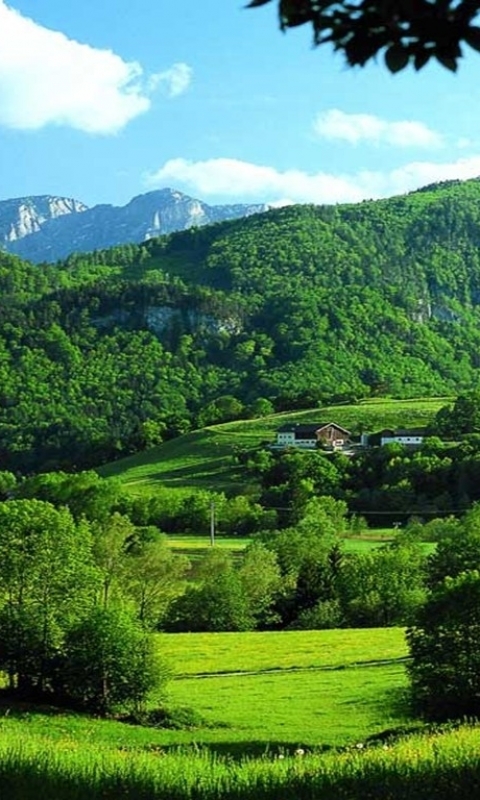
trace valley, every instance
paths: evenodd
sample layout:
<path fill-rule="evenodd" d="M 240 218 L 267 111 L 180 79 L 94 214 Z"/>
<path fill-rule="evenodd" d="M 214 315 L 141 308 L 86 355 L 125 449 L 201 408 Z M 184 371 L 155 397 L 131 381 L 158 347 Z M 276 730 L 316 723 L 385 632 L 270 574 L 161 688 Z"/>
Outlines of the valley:
<path fill-rule="evenodd" d="M 392 787 L 391 798 L 468 797 L 479 728 L 444 722 L 438 707 L 453 702 L 448 681 L 434 711 L 424 705 L 421 653 L 437 653 L 414 638 L 435 636 L 435 608 L 472 608 L 472 618 L 454 621 L 468 632 L 476 619 L 480 485 L 479 458 L 480 185 L 477 180 L 434 185 L 402 197 L 334 206 L 294 206 L 255 213 L 235 208 L 235 218 L 156 237 L 142 230 L 142 243 L 103 240 L 95 251 L 27 261 L 10 252 L 0 252 L 0 468 L 0 585 L 0 668 L 4 676 L 0 733 L 0 782 L 12 800 L 46 796 L 62 799 L 128 796 L 209 800 L 332 797 L 367 798 L 380 779 Z M 350 447 L 275 447 L 281 427 L 333 423 L 351 434 Z M 48 220 L 15 242 L 39 241 L 60 226 L 94 218 L 75 204 Z M 98 683 L 88 677 L 104 648 L 113 647 L 118 667 Z M 416 445 L 393 440 L 380 447 L 380 431 L 422 430 Z M 439 793 L 438 774 L 449 776 Z M 440 658 L 434 670 L 448 673 Z M 444 648 L 455 660 L 457 647 Z"/>

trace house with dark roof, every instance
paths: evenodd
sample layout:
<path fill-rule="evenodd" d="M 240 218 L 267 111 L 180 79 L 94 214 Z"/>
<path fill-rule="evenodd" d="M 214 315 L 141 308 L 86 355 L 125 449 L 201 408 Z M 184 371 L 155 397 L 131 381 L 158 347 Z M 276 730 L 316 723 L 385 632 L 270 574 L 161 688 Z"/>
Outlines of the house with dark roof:
<path fill-rule="evenodd" d="M 303 449 L 314 449 L 320 446 L 326 447 L 330 449 L 337 449 L 342 447 L 350 440 L 350 432 L 337 424 L 332 422 L 327 423 L 295 424 L 284 425 L 277 430 L 277 438 L 276 443 L 272 446 L 282 449 L 292 447 Z"/>

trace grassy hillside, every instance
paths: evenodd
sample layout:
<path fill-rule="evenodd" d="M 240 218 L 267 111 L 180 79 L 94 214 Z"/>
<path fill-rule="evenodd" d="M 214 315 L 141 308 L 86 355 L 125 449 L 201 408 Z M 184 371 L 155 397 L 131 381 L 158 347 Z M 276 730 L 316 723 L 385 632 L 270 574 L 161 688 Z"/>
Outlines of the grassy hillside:
<path fill-rule="evenodd" d="M 426 425 L 430 423 L 438 409 L 448 403 L 449 398 L 424 398 L 409 400 L 374 400 L 352 405 L 339 405 L 272 415 L 261 419 L 245 420 L 214 426 L 190 433 L 151 449 L 102 467 L 97 471 L 104 477 L 116 477 L 132 492 L 138 494 L 155 490 L 160 486 L 179 489 L 194 488 L 231 492 L 243 491 L 248 488 L 248 481 L 240 466 L 234 462 L 233 452 L 236 447 L 255 447 L 264 442 L 274 442 L 276 428 L 286 423 L 305 422 L 334 421 L 355 433 L 362 430 L 373 431 L 386 427 L 402 427 Z"/>

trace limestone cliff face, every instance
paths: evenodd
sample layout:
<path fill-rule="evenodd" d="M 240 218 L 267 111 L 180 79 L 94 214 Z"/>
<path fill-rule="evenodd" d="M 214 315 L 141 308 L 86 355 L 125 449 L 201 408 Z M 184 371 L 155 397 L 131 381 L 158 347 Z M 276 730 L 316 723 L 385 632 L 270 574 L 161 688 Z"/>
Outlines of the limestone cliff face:
<path fill-rule="evenodd" d="M 75 199 L 45 195 L 46 196 L 29 197 L 0 201 L 0 239 L 6 250 L 10 249 L 9 244 L 20 240 L 27 236 L 37 233 L 47 221 L 67 215 L 76 214 L 87 210 L 87 206 Z"/>
<path fill-rule="evenodd" d="M 89 208 L 75 200 L 45 196 L 19 199 L 0 202 L 0 240 L 8 251 L 35 262 L 48 261 L 53 262 L 75 252 L 85 252 L 130 243 L 138 243 L 156 236 L 224 220 L 238 218 L 265 211 L 269 208 L 263 204 L 210 206 L 172 189 L 164 189 L 137 196 L 124 206 L 100 205 Z"/>

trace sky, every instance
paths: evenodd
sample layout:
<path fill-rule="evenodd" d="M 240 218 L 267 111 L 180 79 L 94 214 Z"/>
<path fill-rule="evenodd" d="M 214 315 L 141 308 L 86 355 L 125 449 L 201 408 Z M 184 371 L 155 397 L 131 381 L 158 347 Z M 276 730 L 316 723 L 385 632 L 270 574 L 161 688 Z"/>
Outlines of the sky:
<path fill-rule="evenodd" d="M 381 58 L 364 68 L 348 69 L 342 56 L 326 46 L 313 48 L 311 30 L 304 26 L 282 34 L 278 28 L 275 3 L 251 11 L 242 0 L 133 0 L 0 0 L 0 199 L 48 194 L 75 198 L 90 206 L 100 203 L 124 205 L 134 196 L 167 186 L 209 203 L 265 202 L 270 204 L 352 202 L 404 193 L 436 181 L 480 177 L 480 54 L 466 47 L 457 75 L 431 63 L 418 74 L 411 70 L 391 76 Z"/>

